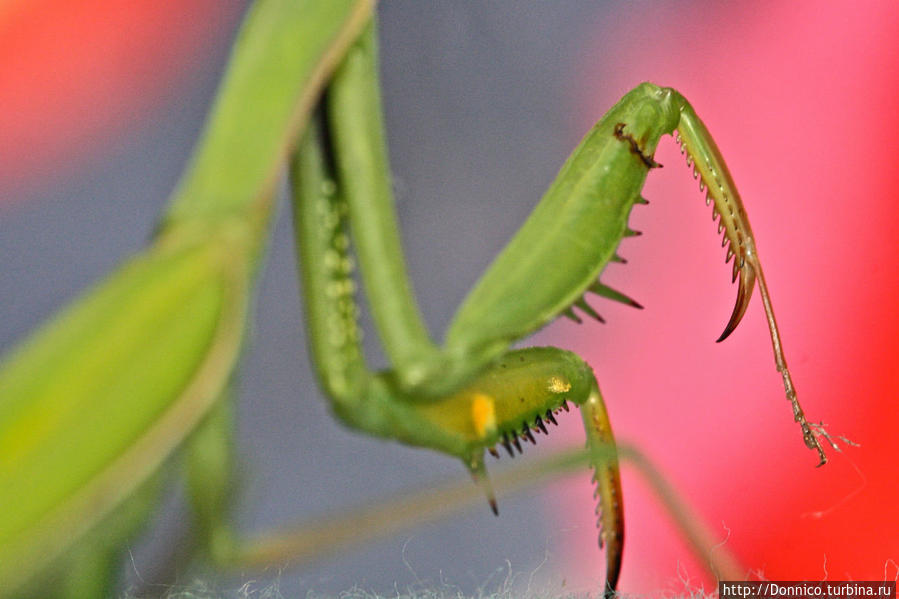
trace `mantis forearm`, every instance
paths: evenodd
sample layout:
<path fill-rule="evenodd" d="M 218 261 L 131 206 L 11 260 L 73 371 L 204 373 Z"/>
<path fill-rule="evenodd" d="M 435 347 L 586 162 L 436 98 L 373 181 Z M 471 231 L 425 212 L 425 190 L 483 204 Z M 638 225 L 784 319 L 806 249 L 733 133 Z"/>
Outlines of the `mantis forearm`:
<path fill-rule="evenodd" d="M 364 283 L 381 340 L 402 386 L 417 387 L 427 374 L 419 366 L 433 356 L 434 348 L 416 302 L 405 266 L 390 179 L 378 80 L 375 32 L 373 22 L 351 49 L 336 73 L 326 94 L 327 116 L 341 194 L 345 196 L 349 208 L 352 233 Z"/>

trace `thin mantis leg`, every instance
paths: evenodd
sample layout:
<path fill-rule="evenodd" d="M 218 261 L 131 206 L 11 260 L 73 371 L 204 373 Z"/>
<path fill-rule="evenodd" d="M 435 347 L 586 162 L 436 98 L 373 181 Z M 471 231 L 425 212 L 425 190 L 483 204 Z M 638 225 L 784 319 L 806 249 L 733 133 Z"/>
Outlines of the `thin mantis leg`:
<path fill-rule="evenodd" d="M 441 518 L 483 501 L 480 492 L 465 481 L 459 480 L 421 489 L 410 490 L 378 500 L 369 500 L 362 506 L 340 510 L 310 522 L 302 522 L 275 532 L 248 539 L 234 556 L 231 564 L 247 568 L 265 569 L 274 564 L 302 564 L 317 561 L 337 552 Z M 699 563 L 707 564 L 714 577 L 724 580 L 740 580 L 748 571 L 729 551 L 655 466 L 650 459 L 636 448 L 626 445 L 615 447 L 597 444 L 586 450 L 571 450 L 516 463 L 497 472 L 492 479 L 497 493 L 507 495 L 528 488 L 545 484 L 553 478 L 579 471 L 591 462 L 619 459 L 636 470 L 653 491 L 689 544 Z"/>
<path fill-rule="evenodd" d="M 732 316 L 718 341 L 724 340 L 735 328 L 744 314 L 753 290 L 753 284 L 757 279 L 771 339 L 777 371 L 781 374 L 787 399 L 791 402 L 794 419 L 800 426 L 805 445 L 818 453 L 820 466 L 826 463 L 827 459 L 816 434 L 825 435 L 823 431 L 813 430 L 800 406 L 785 356 L 772 304 L 753 236 L 739 193 L 720 151 L 708 131 L 691 106 L 680 94 L 673 92 L 673 96 L 681 106 L 678 128 L 678 140 L 687 156 L 688 165 L 693 166 L 695 175 L 701 178 L 700 189 L 707 188 L 707 203 L 714 202 L 713 216 L 719 217 L 719 231 L 725 230 L 725 241 L 728 245 L 726 262 L 734 258 L 733 279 L 739 278 L 738 297 Z"/>
<path fill-rule="evenodd" d="M 228 389 L 221 395 L 203 421 L 188 439 L 185 450 L 185 479 L 197 537 L 200 544 L 214 563 L 228 563 L 236 551 L 237 538 L 229 519 L 235 489 L 234 472 L 234 431 L 232 393 Z"/>
<path fill-rule="evenodd" d="M 327 94 L 328 115 L 336 159 L 335 164 L 341 187 L 341 193 L 345 195 L 351 218 L 353 239 L 358 249 L 362 275 L 380 338 L 401 386 L 405 388 L 416 388 L 431 374 L 425 370 L 435 350 L 414 298 L 406 269 L 398 230 L 390 179 L 377 72 L 375 31 L 374 20 L 349 52 L 335 74 Z"/>

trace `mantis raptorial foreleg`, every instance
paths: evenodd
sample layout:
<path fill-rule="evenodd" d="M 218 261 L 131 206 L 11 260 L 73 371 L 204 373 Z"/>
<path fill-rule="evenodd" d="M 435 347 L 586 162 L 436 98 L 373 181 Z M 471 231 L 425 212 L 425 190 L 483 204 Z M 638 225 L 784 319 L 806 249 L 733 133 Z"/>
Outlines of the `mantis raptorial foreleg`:
<path fill-rule="evenodd" d="M 614 443 L 602 399 L 591 369 L 574 354 L 553 348 L 536 348 L 508 353 L 489 370 L 455 393 L 436 401 L 416 402 L 400 393 L 391 372 L 376 375 L 365 368 L 356 319 L 359 312 L 353 297 L 352 262 L 346 241 L 348 208 L 340 186 L 336 185 L 320 142 L 321 131 L 316 126 L 305 138 L 292 168 L 295 212 L 304 294 L 315 366 L 322 386 L 332 399 L 335 413 L 349 425 L 374 435 L 393 438 L 406 443 L 436 449 L 462 459 L 478 483 L 484 486 L 494 513 L 498 509 L 484 469 L 483 454 L 486 446 L 496 455 L 495 445 L 502 444 L 510 455 L 521 450 L 520 436 L 534 441 L 532 430 L 546 434 L 546 424 L 555 422 L 554 413 L 568 409 L 568 400 L 582 407 L 589 440 L 595 445 Z M 608 544 L 609 583 L 614 587 L 620 565 L 622 515 L 617 465 L 613 459 L 597 462 L 596 480 L 602 485 L 601 538 Z"/>
<path fill-rule="evenodd" d="M 521 452 L 521 438 L 534 442 L 533 431 L 546 434 L 546 425 L 555 422 L 554 413 L 568 408 L 568 400 L 582 407 L 588 438 L 594 446 L 614 442 L 607 415 L 592 371 L 578 356 L 551 347 L 509 352 L 474 380 L 442 398 L 423 401 L 405 391 L 392 370 L 377 376 L 365 368 L 357 322 L 358 309 L 354 300 L 353 263 L 349 250 L 348 223 L 353 222 L 354 240 L 360 231 L 372 254 L 398 248 L 381 233 L 392 233 L 391 218 L 367 213 L 374 202 L 387 202 L 387 216 L 393 215 L 389 187 L 378 185 L 378 180 L 386 181 L 383 164 L 354 163 L 352 158 L 372 155 L 365 143 L 380 136 L 378 105 L 364 102 L 366 96 L 377 97 L 372 32 L 368 33 L 336 74 L 329 92 L 329 125 L 313 128 L 302 142 L 292 170 L 298 246 L 311 346 L 320 382 L 334 402 L 335 413 L 347 423 L 370 434 L 438 450 L 462 459 L 478 483 L 484 486 L 494 512 L 497 508 L 484 466 L 484 449 L 502 444 L 511 456 L 514 447 Z M 608 580 L 614 589 L 620 565 L 623 520 L 617 464 L 603 459 L 595 463 L 595 477 L 601 488 L 601 538 L 608 546 Z M 416 313 L 394 304 L 385 307 L 372 298 L 374 312 L 412 324 L 392 328 L 404 332 L 393 347 L 396 355 L 413 346 L 428 347 L 430 342 L 419 337 L 414 344 L 403 344 L 406 339 L 425 334 Z M 366 282 L 387 289 L 385 282 L 397 277 L 405 279 L 401 262 L 377 261 L 380 271 L 365 277 L 371 266 L 363 260 L 361 268 Z M 342 142 L 333 140 L 333 130 L 353 127 L 357 148 L 341 151 Z M 383 271 L 382 264 L 390 264 L 392 270 Z M 359 125 L 369 129 L 360 135 Z M 354 110 L 353 101 L 363 110 Z"/>
<path fill-rule="evenodd" d="M 633 301 L 599 282 L 599 276 L 623 238 L 633 234 L 626 223 L 650 170 L 659 166 L 652 157 L 661 136 L 676 131 L 718 217 L 739 284 L 737 302 L 720 342 L 740 323 L 758 276 L 778 365 L 806 444 L 826 459 L 795 398 L 751 231 L 733 181 L 710 135 L 685 99 L 676 91 L 645 82 L 624 96 L 584 138 L 534 212 L 463 303 L 447 332 L 445 346 L 436 349 L 424 331 L 399 254 L 378 105 L 374 42 L 370 31 L 350 52 L 329 87 L 325 125 L 302 145 L 295 167 L 295 201 L 313 353 L 322 383 L 334 402 L 335 413 L 348 424 L 370 434 L 440 451 L 460 458 L 486 492 L 494 512 L 497 508 L 484 469 L 483 455 L 502 446 L 511 454 L 539 433 L 568 400 L 581 407 L 589 444 L 615 442 L 592 370 L 573 354 L 550 348 L 509 351 L 512 343 L 562 314 L 574 316 L 573 307 L 596 316 L 584 296 L 588 292 L 634 305 Z M 607 541 L 607 589 L 616 588 L 624 532 L 617 463 L 599 459 L 593 463 L 598 489 L 602 544 Z M 362 275 L 381 337 L 394 368 L 378 375 L 367 371 L 361 358 L 348 231 L 359 246 Z"/>

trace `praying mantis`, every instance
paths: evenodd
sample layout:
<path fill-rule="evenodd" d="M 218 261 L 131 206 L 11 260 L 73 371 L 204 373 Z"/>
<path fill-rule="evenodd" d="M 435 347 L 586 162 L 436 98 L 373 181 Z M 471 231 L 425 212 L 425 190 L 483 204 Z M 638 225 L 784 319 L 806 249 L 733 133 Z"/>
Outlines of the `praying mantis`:
<path fill-rule="evenodd" d="M 5 358 L 0 375 L 0 505 L 17 507 L 0 513 L 0 596 L 14 596 L 48 571 L 63 571 L 60 596 L 97 597 L 107 592 L 120 545 L 140 526 L 154 501 L 159 467 L 181 447 L 190 463 L 189 486 L 200 530 L 214 558 L 226 563 L 239 555 L 224 515 L 228 484 L 227 400 L 229 382 L 240 351 L 253 284 L 271 220 L 278 173 L 289 163 L 305 304 L 316 372 L 338 418 L 361 432 L 435 450 L 461 459 L 494 506 L 484 463 L 484 451 L 516 452 L 571 402 L 581 409 L 590 446 L 601 447 L 614 441 L 593 371 L 577 356 L 551 347 L 510 351 L 511 344 L 561 315 L 593 314 L 585 292 L 632 304 L 628 298 L 598 282 L 622 237 L 632 234 L 626 222 L 647 175 L 656 165 L 653 154 L 661 136 L 676 131 L 717 213 L 739 283 L 738 300 L 722 339 L 738 324 L 758 279 L 778 363 L 806 444 L 825 456 L 796 399 L 749 224 L 720 152 L 686 100 L 675 91 L 645 83 L 626 95 L 583 139 L 534 213 L 461 306 L 440 348 L 433 343 L 420 319 L 404 269 L 395 223 L 377 92 L 371 1 L 259 1 L 248 16 L 206 131 L 150 246 Z M 621 556 L 623 514 L 616 462 L 605 458 L 591 460 L 600 493 L 601 539 L 606 546 L 608 588 L 614 589 Z M 377 374 L 368 370 L 359 345 L 354 272 L 356 260 L 381 340 L 393 368 Z M 313 110 L 326 87 L 322 109 Z"/>

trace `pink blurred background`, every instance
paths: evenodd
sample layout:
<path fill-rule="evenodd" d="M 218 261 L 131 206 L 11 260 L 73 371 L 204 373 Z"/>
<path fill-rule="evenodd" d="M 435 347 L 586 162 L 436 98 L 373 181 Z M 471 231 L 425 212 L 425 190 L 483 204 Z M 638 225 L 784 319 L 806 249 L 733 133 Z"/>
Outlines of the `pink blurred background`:
<path fill-rule="evenodd" d="M 663 3 L 613 4 L 596 13 L 596 33 L 569 62 L 571 130 L 584 132 L 621 94 L 643 79 L 677 87 L 692 103 L 717 140 L 740 187 L 757 239 L 793 375 L 808 416 L 862 445 L 834 453 L 828 466 L 815 470 L 815 456 L 803 447 L 774 367 L 759 298 L 754 298 L 741 327 L 723 344 L 714 344 L 729 315 L 735 293 L 710 214 L 672 141 L 664 139 L 655 158 L 666 167 L 651 174 L 645 193 L 652 205 L 635 209 L 631 224 L 645 235 L 624 242 L 621 251 L 630 264 L 609 266 L 602 279 L 644 303 L 643 312 L 595 301 L 608 325 L 557 323 L 541 334 L 538 342 L 562 345 L 587 356 L 597 372 L 619 439 L 644 448 L 749 570 L 768 579 L 894 579 L 899 571 L 899 483 L 896 476 L 899 374 L 899 312 L 893 303 L 899 291 L 899 251 L 890 235 L 899 225 L 896 133 L 899 128 L 899 9 L 893 0 L 863 2 Z M 36 189 L 106 158 L 124 138 L 148 126 L 154 111 L 177 108 L 179 92 L 231 31 L 242 7 L 203 0 L 146 3 L 106 2 L 102 14 L 90 3 L 77 0 L 17 1 L 0 6 L 0 179 L 10 189 Z M 710 580 L 642 482 L 625 470 L 627 542 L 621 588 L 645 593 Z M 552 565 L 568 589 L 595 589 L 601 577 L 589 490 L 581 477 L 546 495 L 549 544 L 565 557 Z M 0 202 L 25 203 L 29 194 L 6 193 Z M 577 422 L 569 421 L 571 443 L 581 443 Z"/>
<path fill-rule="evenodd" d="M 208 58 L 211 43 L 240 8 L 224 9 L 212 0 L 133 2 L 114 0 L 99 5 L 76 0 L 11 0 L 0 5 L 0 56 L 4 61 L 0 74 L 0 132 L 0 178 L 7 186 L 29 179 L 60 176 L 59 169 L 76 169 L 79 163 L 109 144 L 116 134 L 146 119 L 191 72 L 191 66 Z"/>

